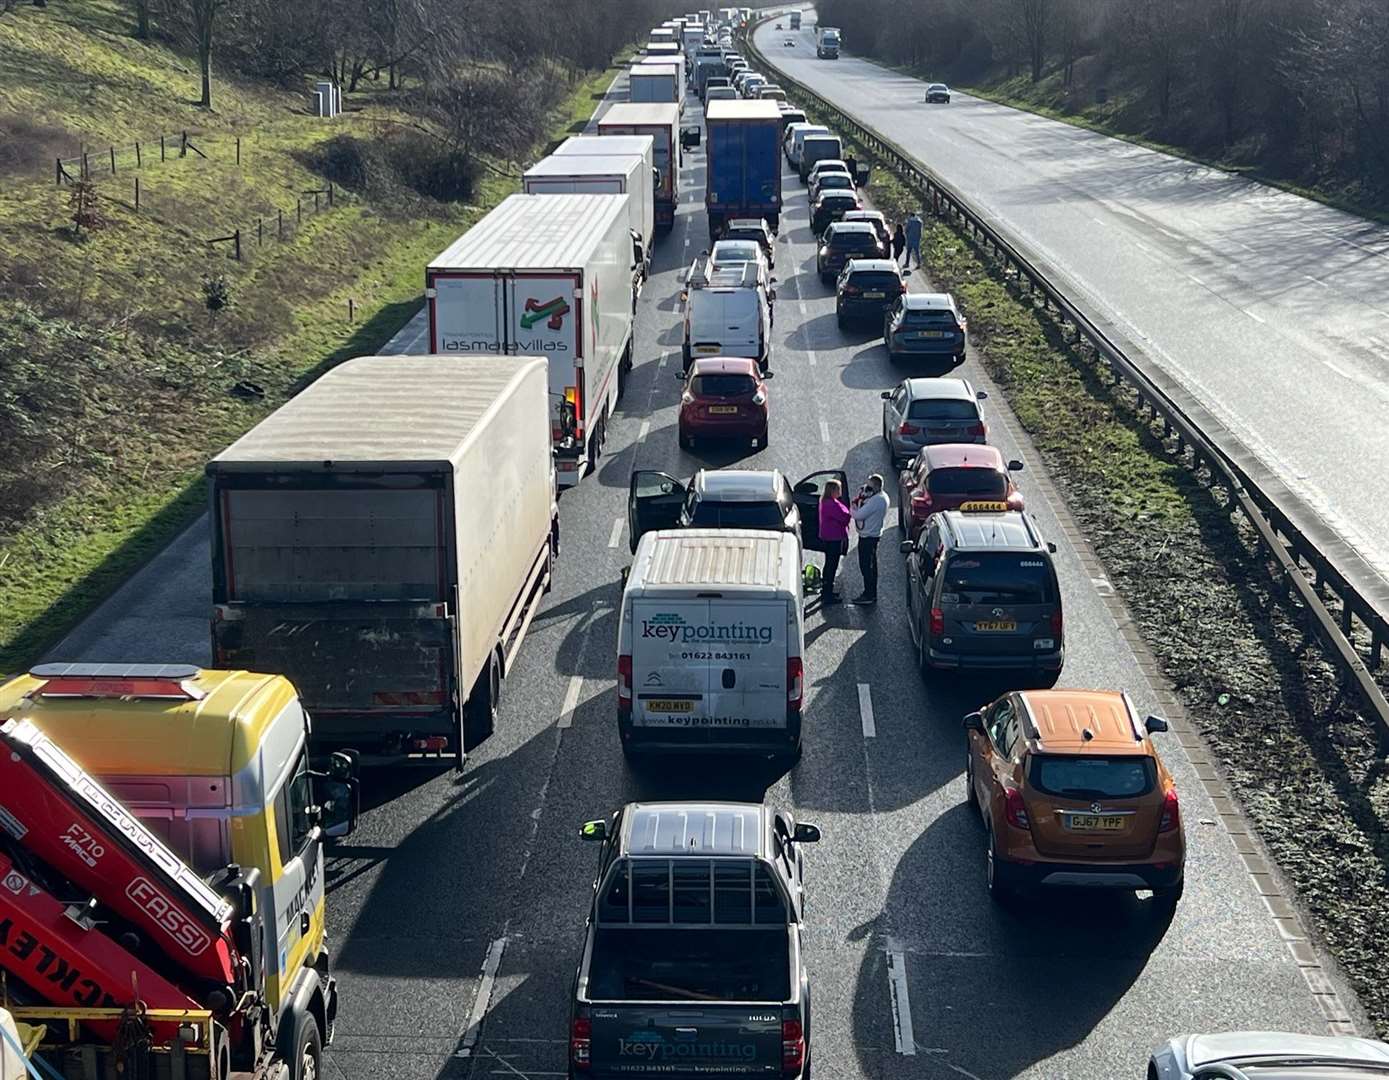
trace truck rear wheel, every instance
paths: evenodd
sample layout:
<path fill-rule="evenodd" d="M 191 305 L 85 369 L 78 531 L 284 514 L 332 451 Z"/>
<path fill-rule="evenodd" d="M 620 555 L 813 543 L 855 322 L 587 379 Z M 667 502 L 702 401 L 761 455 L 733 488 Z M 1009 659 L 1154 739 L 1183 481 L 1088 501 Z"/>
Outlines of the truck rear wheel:
<path fill-rule="evenodd" d="M 322 1054 L 321 1039 L 316 1022 L 309 1016 L 303 1016 L 296 1037 L 296 1043 L 292 1068 L 292 1080 L 318 1080 L 322 1074 L 321 1063 Z"/>
<path fill-rule="evenodd" d="M 501 675 L 496 653 L 493 651 L 473 688 L 464 707 L 463 730 L 465 749 L 472 749 L 492 734 L 495 729 L 500 691 Z"/>

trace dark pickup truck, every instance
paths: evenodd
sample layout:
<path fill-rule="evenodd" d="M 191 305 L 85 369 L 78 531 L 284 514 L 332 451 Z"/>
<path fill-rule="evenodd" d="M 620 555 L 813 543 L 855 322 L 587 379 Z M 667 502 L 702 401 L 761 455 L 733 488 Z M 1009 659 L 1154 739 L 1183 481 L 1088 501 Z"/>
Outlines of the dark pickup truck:
<path fill-rule="evenodd" d="M 586 823 L 580 835 L 602 844 L 581 963 L 575 977 L 569 1056 L 569 1078 L 645 1077 L 808 1078 L 810 1070 L 810 990 L 801 946 L 804 905 L 802 845 L 819 840 L 819 829 L 756 803 L 630 803 L 610 819 Z"/>

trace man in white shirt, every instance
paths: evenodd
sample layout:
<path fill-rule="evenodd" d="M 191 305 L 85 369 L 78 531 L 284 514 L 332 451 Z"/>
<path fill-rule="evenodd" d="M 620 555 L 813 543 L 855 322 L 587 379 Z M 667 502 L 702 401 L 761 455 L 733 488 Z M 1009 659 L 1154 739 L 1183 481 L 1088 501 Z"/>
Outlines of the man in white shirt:
<path fill-rule="evenodd" d="M 863 580 L 863 593 L 854 600 L 854 604 L 871 605 L 876 603 L 878 578 L 878 547 L 889 508 L 889 500 L 883 489 L 884 481 L 880 474 L 872 474 L 852 502 L 851 512 L 858 534 L 858 561 Z"/>

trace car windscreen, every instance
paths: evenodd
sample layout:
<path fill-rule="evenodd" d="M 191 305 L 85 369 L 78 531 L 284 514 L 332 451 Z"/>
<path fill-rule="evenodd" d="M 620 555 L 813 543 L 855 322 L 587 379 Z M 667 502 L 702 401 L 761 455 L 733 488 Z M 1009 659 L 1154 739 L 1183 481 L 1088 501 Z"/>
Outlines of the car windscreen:
<path fill-rule="evenodd" d="M 828 171 L 820 174 L 816 182 L 819 190 L 824 191 L 843 189 L 851 189 L 854 185 L 852 179 L 845 173 L 834 171 Z"/>
<path fill-rule="evenodd" d="M 1067 799 L 1102 799 L 1137 798 L 1151 791 L 1155 782 L 1155 772 L 1151 759 L 1145 756 L 1049 755 L 1033 756 L 1028 780 L 1034 788 L 1043 793 Z"/>
<path fill-rule="evenodd" d="M 780 532 L 785 526 L 785 512 L 776 502 L 722 502 L 705 499 L 697 502 L 690 524 L 697 527 L 766 529 Z"/>
<path fill-rule="evenodd" d="M 982 553 L 964 552 L 951 557 L 944 568 L 941 601 L 946 604 L 1036 604 L 1053 603 L 1056 599 L 1051 572 L 1045 560 L 1033 552 Z"/>
<path fill-rule="evenodd" d="M 913 419 L 949 421 L 970 420 L 978 419 L 978 412 L 974 403 L 968 400 L 950 399 L 919 399 L 912 402 L 909 408 L 908 417 Z"/>
<path fill-rule="evenodd" d="M 948 88 L 943 84 L 931 84 L 927 89 L 932 92 L 944 91 Z"/>
<path fill-rule="evenodd" d="M 866 290 L 884 290 L 890 292 L 901 288 L 901 282 L 898 276 L 888 271 L 857 271 L 850 276 L 851 284 Z"/>
<path fill-rule="evenodd" d="M 856 231 L 854 232 L 838 232 L 831 239 L 831 248 L 842 251 L 853 251 L 876 250 L 879 244 L 875 234 Z"/>
<path fill-rule="evenodd" d="M 983 500 L 996 500 L 1005 499 L 1007 495 L 1007 477 L 992 468 L 959 468 L 942 468 L 931 471 L 928 478 L 928 488 L 931 495 L 948 496 L 963 496 Z"/>
<path fill-rule="evenodd" d="M 721 265 L 740 262 L 757 262 L 761 254 L 761 247 L 755 240 L 731 240 L 721 241 L 716 247 L 714 252 L 716 265 Z"/>
<path fill-rule="evenodd" d="M 703 397 L 727 397 L 748 396 L 755 392 L 756 384 L 751 375 L 721 373 L 696 375 L 691 382 L 690 387 L 693 394 Z"/>

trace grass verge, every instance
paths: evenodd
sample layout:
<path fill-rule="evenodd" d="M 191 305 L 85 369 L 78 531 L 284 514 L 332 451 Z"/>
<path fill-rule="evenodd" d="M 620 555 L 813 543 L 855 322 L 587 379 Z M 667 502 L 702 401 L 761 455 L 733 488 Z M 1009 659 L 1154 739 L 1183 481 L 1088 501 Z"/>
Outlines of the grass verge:
<path fill-rule="evenodd" d="M 117 327 L 95 327 L 41 314 L 22 300 L 0 298 L 0 374 L 6 390 L 22 376 L 17 361 L 24 354 L 40 368 L 45 357 L 72 363 L 70 394 L 45 413 L 66 426 L 54 452 L 52 476 L 70 472 L 82 477 L 56 499 L 35 499 L 0 539 L 0 672 L 19 670 L 32 662 L 200 514 L 206 505 L 201 472 L 205 461 L 323 371 L 345 358 L 377 351 L 419 310 L 422 266 L 440 249 L 517 186 L 514 177 L 494 176 L 481 183 L 470 206 L 449 207 L 411 220 L 387 220 L 366 206 L 350 206 L 309 225 L 293 242 L 303 246 L 305 260 L 331 257 L 335 268 L 300 293 L 285 283 L 284 330 L 265 345 L 244 349 L 210 348 L 194 342 L 129 338 Z M 564 135 L 576 116 L 587 116 L 614 74 L 603 69 L 576 83 L 552 136 Z M 162 418 L 158 429 L 128 413 L 112 371 L 139 382 L 148 408 Z M 23 388 L 49 394 L 51 381 L 41 370 Z M 243 397 L 230 392 L 244 382 L 260 387 L 264 396 Z M 348 298 L 355 300 L 357 322 L 347 321 Z M 146 340 L 140 355 L 131 355 L 136 340 Z M 308 276 L 306 264 L 296 262 L 294 272 Z M 0 393 L 0 420 L 8 403 Z M 10 479 L 0 461 L 0 481 Z"/>
<path fill-rule="evenodd" d="M 975 353 L 1001 387 L 1142 631 L 1146 642 L 1219 761 L 1221 770 L 1273 857 L 1296 888 L 1312 931 L 1340 965 L 1381 1037 L 1389 1032 L 1389 832 L 1389 749 L 1283 594 L 1276 588 L 1254 530 L 1231 512 L 1225 493 L 1183 465 L 1152 419 L 1139 412 L 1133 395 L 1085 350 L 1076 348 L 1054 321 L 999 274 L 991 259 L 966 236 L 941 222 L 928 220 L 922 247 L 928 272 L 937 287 L 954 293 L 969 318 Z M 870 182 L 870 197 L 889 218 L 899 218 L 924 200 L 881 164 Z M 856 148 L 860 162 L 873 160 L 865 147 Z"/>

